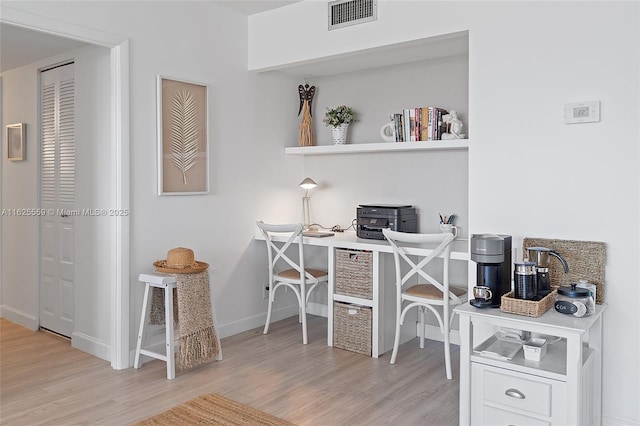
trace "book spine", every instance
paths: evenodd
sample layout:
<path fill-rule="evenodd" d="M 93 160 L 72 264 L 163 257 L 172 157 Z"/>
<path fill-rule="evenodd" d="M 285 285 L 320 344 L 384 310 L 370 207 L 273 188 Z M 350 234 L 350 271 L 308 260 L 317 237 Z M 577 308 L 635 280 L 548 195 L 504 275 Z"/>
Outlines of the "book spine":
<path fill-rule="evenodd" d="M 411 136 L 410 129 L 411 129 L 410 122 L 410 113 L 409 109 L 404 109 L 403 112 L 403 133 L 404 141 L 409 141 L 411 140 Z"/>
<path fill-rule="evenodd" d="M 415 141 L 420 141 L 421 139 L 420 133 L 421 131 L 421 116 L 420 109 L 422 108 L 415 108 L 414 117 L 415 115 L 415 129 L 414 133 L 415 137 Z"/>
<path fill-rule="evenodd" d="M 433 129 L 434 125 L 433 118 L 433 107 L 428 107 L 427 110 L 428 121 L 427 132 L 427 140 L 432 142 L 433 138 Z"/>
<path fill-rule="evenodd" d="M 444 133 L 444 121 L 443 119 L 444 115 L 448 114 L 448 111 L 442 108 L 438 108 L 438 118 L 437 135 L 436 135 L 438 140 L 442 140 L 442 133 Z"/>
<path fill-rule="evenodd" d="M 416 142 L 415 129 L 415 121 L 416 123 L 415 109 L 410 107 L 409 112 L 409 136 L 408 141 Z"/>
<path fill-rule="evenodd" d="M 420 141 L 427 141 L 428 139 L 428 108 L 426 107 L 422 107 L 424 108 L 420 108 L 421 118 L 421 124 Z"/>
<path fill-rule="evenodd" d="M 397 113 L 395 113 L 393 117 L 394 119 L 395 130 L 395 134 L 396 142 L 401 142 L 403 141 L 402 124 L 402 118 L 401 114 Z"/>

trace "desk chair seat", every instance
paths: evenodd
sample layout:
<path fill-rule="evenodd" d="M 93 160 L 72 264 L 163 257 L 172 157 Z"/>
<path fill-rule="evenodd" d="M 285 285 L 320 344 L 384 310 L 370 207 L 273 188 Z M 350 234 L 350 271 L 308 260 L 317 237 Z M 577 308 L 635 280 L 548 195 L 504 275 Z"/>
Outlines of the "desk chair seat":
<path fill-rule="evenodd" d="M 295 269 L 288 269 L 286 270 L 275 274 L 275 277 L 286 279 L 300 280 L 300 272 Z M 308 268 L 304 270 L 313 277 L 317 279 L 321 279 L 326 276 L 328 277 L 327 271 L 320 270 L 316 269 L 310 269 Z"/>
<path fill-rule="evenodd" d="M 449 266 L 451 247 L 454 236 L 450 233 L 426 234 L 404 233 L 383 229 L 383 233 L 391 245 L 394 255 L 396 278 L 396 327 L 394 344 L 390 363 L 395 364 L 398 352 L 401 326 L 408 311 L 414 307 L 418 308 L 420 315 L 420 348 L 424 348 L 424 333 L 426 310 L 432 311 L 437 320 L 444 338 L 446 378 L 452 380 L 450 346 L 450 329 L 453 316 L 452 307 L 463 303 L 467 296 L 466 288 L 457 288 L 449 286 Z M 403 243 L 413 244 L 432 243 L 439 244 L 428 256 L 416 255 L 409 255 Z M 428 265 L 434 268 L 435 260 L 442 258 L 442 279 L 438 280 L 426 270 Z M 413 285 L 408 284 L 409 280 L 418 283 Z M 442 313 L 435 307 L 442 307 Z"/>
<path fill-rule="evenodd" d="M 258 220 L 257 225 L 266 241 L 268 256 L 269 288 L 269 299 L 267 316 L 263 334 L 268 333 L 272 312 L 272 307 L 277 289 L 283 286 L 292 289 L 297 299 L 299 307 L 299 319 L 302 325 L 303 339 L 303 344 L 308 344 L 307 333 L 306 308 L 310 295 L 319 285 L 328 283 L 328 271 L 316 269 L 306 269 L 304 265 L 304 245 L 302 241 L 303 224 L 284 224 L 280 225 L 268 224 Z M 271 239 L 271 233 L 291 233 L 289 239 L 280 245 Z M 294 243 L 298 244 L 298 262 L 291 259 L 285 252 Z M 288 266 L 290 268 L 282 270 Z"/>
<path fill-rule="evenodd" d="M 443 294 L 441 290 L 435 286 L 430 284 L 419 284 L 408 288 L 405 291 L 406 295 L 409 295 L 427 299 L 439 300 L 443 300 Z M 460 288 L 450 287 L 450 292 L 458 296 L 462 296 L 466 294 L 468 290 Z"/>

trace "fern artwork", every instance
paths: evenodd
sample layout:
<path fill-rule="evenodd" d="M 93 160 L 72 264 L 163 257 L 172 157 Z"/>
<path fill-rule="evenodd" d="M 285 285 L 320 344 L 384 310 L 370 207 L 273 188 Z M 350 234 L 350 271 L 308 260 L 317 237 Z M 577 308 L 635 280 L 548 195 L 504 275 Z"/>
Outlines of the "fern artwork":
<path fill-rule="evenodd" d="M 187 172 L 193 167 L 197 160 L 198 148 L 198 133 L 197 128 L 195 99 L 192 93 L 187 90 L 181 90 L 176 93 L 172 100 L 170 121 L 171 125 L 171 147 L 174 165 L 179 169 L 182 174 L 184 185 L 187 186 Z"/>
<path fill-rule="evenodd" d="M 199 84 L 170 79 L 158 76 L 158 83 L 158 132 L 159 138 L 158 195 L 187 195 L 208 193 L 208 169 L 207 86 Z"/>

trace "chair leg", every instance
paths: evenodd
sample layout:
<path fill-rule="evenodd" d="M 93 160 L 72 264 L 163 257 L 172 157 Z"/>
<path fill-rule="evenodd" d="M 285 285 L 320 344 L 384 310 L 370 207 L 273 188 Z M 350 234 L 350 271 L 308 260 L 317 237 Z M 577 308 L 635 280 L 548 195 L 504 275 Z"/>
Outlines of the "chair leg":
<path fill-rule="evenodd" d="M 420 313 L 420 334 L 419 332 L 420 340 L 420 349 L 424 349 L 425 335 L 425 318 L 426 314 L 425 312 L 426 308 L 423 306 L 419 306 L 418 308 Z"/>
<path fill-rule="evenodd" d="M 397 309 L 396 316 L 396 327 L 395 334 L 394 343 L 390 364 L 395 364 L 397 356 L 399 346 L 400 336 L 401 323 L 400 322 L 401 314 L 400 309 Z"/>
<path fill-rule="evenodd" d="M 268 309 L 265 326 L 263 332 L 263 334 L 267 334 L 269 329 L 270 321 L 272 313 L 272 305 L 274 297 L 274 293 L 272 284 L 270 284 L 269 289 L 269 296 Z"/>
<path fill-rule="evenodd" d="M 140 368 L 140 352 L 142 348 L 144 337 L 144 331 L 149 308 L 149 302 L 150 284 L 146 282 L 145 289 L 143 299 L 141 316 L 139 330 L 137 338 L 137 342 L 134 363 L 134 368 Z"/>
<path fill-rule="evenodd" d="M 175 378 L 175 352 L 174 335 L 173 331 L 174 329 L 173 306 L 173 288 L 168 284 L 165 288 L 165 330 L 167 366 L 167 379 L 171 380 Z"/>
<path fill-rule="evenodd" d="M 303 344 L 308 344 L 307 331 L 306 305 L 306 287 L 303 283 L 300 287 L 300 293 L 301 291 L 299 302 L 300 306 L 301 318 L 303 337 Z"/>
<path fill-rule="evenodd" d="M 447 319 L 448 314 L 448 310 L 446 305 L 444 311 L 445 315 L 443 319 L 444 337 L 445 364 L 446 372 L 446 376 L 448 380 L 452 380 L 452 368 L 451 364 L 450 341 L 450 329 L 449 322 Z"/>

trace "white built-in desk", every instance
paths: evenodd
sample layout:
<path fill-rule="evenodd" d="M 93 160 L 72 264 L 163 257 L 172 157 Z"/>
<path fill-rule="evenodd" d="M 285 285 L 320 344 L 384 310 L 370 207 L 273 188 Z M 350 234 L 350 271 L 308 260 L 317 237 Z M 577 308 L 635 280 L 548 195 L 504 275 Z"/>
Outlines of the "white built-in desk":
<path fill-rule="evenodd" d="M 381 259 L 381 253 L 392 254 L 392 249 L 389 243 L 384 240 L 361 239 L 357 237 L 355 232 L 348 231 L 327 237 L 303 237 L 303 245 L 326 247 L 329 278 L 328 285 L 328 329 L 327 342 L 329 346 L 333 346 L 333 326 L 334 322 L 333 305 L 335 301 L 370 307 L 372 311 L 372 356 L 376 357 L 390 350 L 393 344 L 395 323 L 395 300 L 394 283 L 390 278 L 384 279 L 383 266 Z M 368 251 L 372 252 L 373 262 L 373 299 L 367 299 L 343 295 L 335 293 L 335 249 L 347 249 Z M 463 261 L 465 270 L 469 259 L 468 240 L 461 240 L 452 242 L 451 259 L 455 261 Z M 415 245 L 408 249 L 409 254 L 428 255 L 436 245 Z M 412 328 L 406 326 L 406 335 L 402 338 L 402 342 L 416 336 L 415 324 Z M 287 242 L 288 235 L 283 234 L 281 238 L 275 237 L 275 241 Z M 258 231 L 254 237 L 259 240 L 265 239 Z"/>

